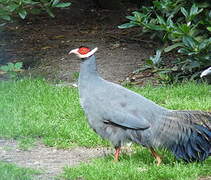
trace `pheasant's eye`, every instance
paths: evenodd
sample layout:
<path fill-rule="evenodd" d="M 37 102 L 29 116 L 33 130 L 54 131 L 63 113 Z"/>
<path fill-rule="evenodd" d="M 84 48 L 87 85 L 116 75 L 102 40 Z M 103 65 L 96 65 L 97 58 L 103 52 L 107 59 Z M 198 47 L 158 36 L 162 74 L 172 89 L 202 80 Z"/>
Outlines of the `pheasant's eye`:
<path fill-rule="evenodd" d="M 80 47 L 78 51 L 81 55 L 84 55 L 91 51 L 89 48 L 85 47 Z"/>

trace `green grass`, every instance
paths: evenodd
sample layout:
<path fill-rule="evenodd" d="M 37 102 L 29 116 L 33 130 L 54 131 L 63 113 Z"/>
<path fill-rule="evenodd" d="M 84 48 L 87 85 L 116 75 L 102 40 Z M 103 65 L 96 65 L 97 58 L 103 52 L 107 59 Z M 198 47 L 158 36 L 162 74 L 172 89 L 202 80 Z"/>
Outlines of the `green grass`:
<path fill-rule="evenodd" d="M 95 159 L 89 163 L 83 163 L 76 167 L 65 167 L 64 172 L 61 176 L 65 179 L 78 179 L 93 180 L 97 179 L 112 180 L 128 180 L 126 179 L 139 180 L 194 180 L 200 176 L 206 176 L 211 175 L 210 168 L 211 163 L 211 159 L 205 161 L 203 164 L 199 163 L 192 163 L 188 164 L 183 162 L 175 162 L 173 156 L 168 153 L 162 152 L 163 156 L 165 156 L 163 164 L 159 166 L 157 166 L 150 154 L 148 150 L 139 148 L 136 152 L 131 155 L 123 154 L 119 162 L 113 162 L 113 157 L 108 156 L 104 158 Z"/>
<path fill-rule="evenodd" d="M 41 138 L 44 142 L 44 143 L 50 146 L 66 147 L 75 146 L 84 146 L 91 147 L 108 145 L 108 143 L 99 137 L 90 129 L 83 112 L 79 104 L 78 92 L 76 88 L 61 87 L 57 87 L 49 84 L 45 81 L 40 79 L 24 79 L 24 80 L 4 82 L 0 82 L 0 125 L 0 137 L 6 137 L 20 139 L 22 147 L 24 146 L 25 138 L 29 138 L 31 143 L 32 139 Z M 142 88 L 132 87 L 131 89 L 139 93 L 161 105 L 171 109 L 181 109 L 206 110 L 211 111 L 211 87 L 205 84 L 186 83 L 186 84 L 170 86 L 156 87 L 149 86 Z"/>
<path fill-rule="evenodd" d="M 103 179 L 108 179 L 117 180 L 122 179 L 126 179 L 157 180 L 193 180 L 200 176 L 204 176 L 211 175 L 210 168 L 211 163 L 211 159 L 207 160 L 203 164 L 199 163 L 192 163 L 188 164 L 183 162 L 175 162 L 173 156 L 167 152 L 164 151 L 160 152 L 164 157 L 164 161 L 162 165 L 158 166 L 156 164 L 153 157 L 152 157 L 147 149 L 143 148 L 136 148 L 136 152 L 130 155 L 126 154 L 122 154 L 119 162 L 114 162 L 112 156 L 108 156 L 104 158 L 95 159 L 89 163 L 83 163 L 78 166 L 70 168 L 71 167 L 65 167 L 62 176 L 67 179 L 84 179 L 88 180 Z"/>
<path fill-rule="evenodd" d="M 83 112 L 79 104 L 78 93 L 77 89 L 65 87 L 58 87 L 51 85 L 44 80 L 36 79 L 26 79 L 17 81 L 0 82 L 0 137 L 15 138 L 20 141 L 20 147 L 26 149 L 30 147 L 37 138 L 42 139 L 44 143 L 50 146 L 64 147 L 79 146 L 95 147 L 98 146 L 106 146 L 110 144 L 103 140 L 90 129 L 87 123 Z M 91 163 L 84 163 L 76 167 L 70 168 L 65 168 L 62 176 L 67 179 L 75 179 L 79 178 L 90 179 L 131 179 L 154 180 L 191 180 L 201 176 L 211 175 L 210 169 L 211 165 L 211 157 L 202 164 L 198 163 L 185 164 L 184 162 L 175 161 L 171 154 L 161 150 L 160 152 L 164 158 L 164 163 L 158 168 L 149 152 L 144 148 L 134 146 L 134 153 L 130 155 L 126 154 L 121 155 L 120 162 L 116 163 L 112 162 L 113 157 L 109 156 L 91 161 Z M 130 89 L 139 93 L 157 103 L 165 107 L 172 109 L 182 109 L 211 111 L 211 86 L 204 84 L 197 84 L 189 82 L 185 84 L 155 87 L 149 86 L 141 88 L 133 87 Z M 7 172 L 7 165 L 0 163 L 0 169 Z M 15 172 L 19 172 L 17 169 Z"/>
<path fill-rule="evenodd" d="M 162 106 L 170 109 L 179 110 L 198 110 L 211 111 L 211 86 L 206 84 L 197 84 L 193 82 L 186 82 L 188 83 L 181 84 L 162 86 L 154 88 L 150 85 L 141 89 L 137 87 L 131 89 L 135 91 L 152 100 L 158 104 Z"/>
<path fill-rule="evenodd" d="M 34 174 L 35 175 L 40 173 L 37 171 L 26 168 L 21 168 L 15 165 L 3 162 L 0 161 L 0 179 L 3 180 L 30 180 L 34 178 Z"/>
<path fill-rule="evenodd" d="M 0 82 L 0 101 L 1 99 L 0 108 L 0 136 L 5 137 L 20 138 L 24 137 L 33 138 L 42 138 L 45 143 L 51 146 L 57 146 L 64 147 L 80 145 L 81 146 L 94 146 L 107 144 L 103 140 L 96 135 L 89 127 L 85 119 L 82 109 L 80 108 L 77 89 L 73 88 L 57 87 L 48 84 L 42 80 L 22 80 L 15 82 Z"/>

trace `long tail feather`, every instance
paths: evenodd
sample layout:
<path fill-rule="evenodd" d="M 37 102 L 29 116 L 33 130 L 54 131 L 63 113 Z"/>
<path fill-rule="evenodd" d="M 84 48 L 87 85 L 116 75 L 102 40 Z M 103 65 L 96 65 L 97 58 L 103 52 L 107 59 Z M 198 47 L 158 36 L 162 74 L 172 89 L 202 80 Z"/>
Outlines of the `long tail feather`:
<path fill-rule="evenodd" d="M 179 111 L 177 112 L 183 114 L 184 117 L 178 116 L 181 118 L 185 121 L 189 120 L 191 127 L 190 125 L 189 130 L 187 129 L 183 132 L 186 134 L 186 138 L 181 139 L 179 142 L 172 145 L 169 148 L 175 155 L 178 159 L 180 158 L 188 162 L 198 161 L 202 161 L 206 159 L 209 156 L 211 156 L 211 125 L 210 127 L 211 121 L 211 113 L 209 112 L 197 111 Z"/>
<path fill-rule="evenodd" d="M 149 129 L 143 131 L 141 130 L 128 130 L 128 135 L 133 142 L 134 142 L 150 148 L 150 147 L 157 148 L 159 147 L 167 149 L 173 152 L 177 159 L 182 159 L 187 162 L 201 161 L 205 160 L 209 156 L 211 156 L 211 129 L 210 125 L 211 121 L 211 112 L 193 111 L 172 111 L 159 115 L 156 120 Z"/>
<path fill-rule="evenodd" d="M 173 152 L 177 159 L 182 159 L 186 161 L 187 162 L 202 161 L 206 159 L 207 157 L 211 155 L 211 130 L 204 126 L 195 124 L 193 129 L 187 141 L 182 141 L 177 144 L 172 145 L 169 149 Z"/>

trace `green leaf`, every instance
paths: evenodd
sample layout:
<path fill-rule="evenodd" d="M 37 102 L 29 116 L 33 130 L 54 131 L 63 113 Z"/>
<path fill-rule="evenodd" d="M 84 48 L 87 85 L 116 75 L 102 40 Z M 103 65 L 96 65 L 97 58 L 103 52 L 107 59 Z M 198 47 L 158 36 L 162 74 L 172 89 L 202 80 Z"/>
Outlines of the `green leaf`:
<path fill-rule="evenodd" d="M 23 19 L 25 19 L 26 15 L 27 15 L 27 11 L 23 9 L 18 12 L 19 16 Z"/>
<path fill-rule="evenodd" d="M 136 21 L 136 18 L 133 16 L 126 16 L 126 18 L 132 21 Z"/>
<path fill-rule="evenodd" d="M 189 26 L 186 24 L 182 24 L 180 25 L 179 26 L 179 30 L 186 34 L 188 34 L 191 29 L 190 26 Z"/>
<path fill-rule="evenodd" d="M 6 65 L 2 65 L 4 66 L 0 66 L 0 69 L 6 72 L 10 71 L 9 70 L 9 67 Z"/>
<path fill-rule="evenodd" d="M 211 38 L 207 39 L 203 41 L 199 44 L 199 50 L 201 50 L 205 48 L 208 48 L 209 49 L 210 44 L 211 46 Z"/>
<path fill-rule="evenodd" d="M 23 65 L 23 62 L 18 62 L 16 63 L 15 64 L 15 68 L 17 69 L 21 69 Z"/>
<path fill-rule="evenodd" d="M 126 24 L 119 25 L 118 28 L 121 29 L 129 28 L 137 26 L 137 24 L 131 23 L 124 23 Z"/>
<path fill-rule="evenodd" d="M 6 25 L 6 23 L 1 23 L 0 26 L 0 28 Z"/>
<path fill-rule="evenodd" d="M 197 41 L 192 38 L 193 37 L 188 36 L 184 36 L 182 40 L 185 46 L 189 48 L 192 48 L 193 49 L 197 47 Z"/>
<path fill-rule="evenodd" d="M 11 17 L 8 15 L 4 15 L 0 16 L 0 18 L 5 19 L 3 20 L 11 21 Z"/>
<path fill-rule="evenodd" d="M 198 11 L 198 6 L 195 4 L 194 3 L 190 10 L 189 19 L 189 21 L 192 21 L 195 17 L 197 15 L 201 12 L 203 11 L 203 9 L 199 9 Z"/>
<path fill-rule="evenodd" d="M 198 10 L 198 7 L 194 4 L 193 4 L 190 10 L 190 16 L 195 14 Z"/>
<path fill-rule="evenodd" d="M 165 52 L 169 52 L 178 47 L 183 46 L 183 43 L 176 43 L 172 45 L 165 48 L 164 51 Z"/>
<path fill-rule="evenodd" d="M 56 7 L 54 6 L 58 4 L 60 0 L 51 0 L 52 6 L 54 7 Z"/>
<path fill-rule="evenodd" d="M 173 21 L 172 22 L 172 17 L 170 17 L 172 16 L 168 17 L 167 21 L 167 25 L 171 27 L 172 28 L 174 28 L 175 27 Z"/>
<path fill-rule="evenodd" d="M 157 15 L 157 17 L 159 24 L 164 24 L 165 26 L 166 22 L 165 21 L 161 16 Z"/>
<path fill-rule="evenodd" d="M 139 12 L 136 11 L 132 13 L 134 16 L 136 22 L 142 22 L 143 20 L 143 22 L 148 20 L 149 16 L 147 14 L 143 14 Z M 133 20 L 132 19 L 132 21 L 133 21 Z"/>
<path fill-rule="evenodd" d="M 70 6 L 72 4 L 69 2 L 65 3 L 60 3 L 53 6 L 54 7 L 60 8 L 64 8 Z"/>
<path fill-rule="evenodd" d="M 55 16 L 49 7 L 45 7 L 46 10 L 49 15 L 54 18 Z"/>
<path fill-rule="evenodd" d="M 207 27 L 207 30 L 211 32 L 211 27 Z"/>
<path fill-rule="evenodd" d="M 153 61 L 151 59 L 147 59 L 145 60 L 147 65 L 152 66 L 153 65 Z"/>
<path fill-rule="evenodd" d="M 152 1 L 154 6 L 159 9 L 161 6 L 161 2 L 159 1 Z"/>
<path fill-rule="evenodd" d="M 155 55 L 150 57 L 150 59 L 155 66 L 157 64 L 162 60 L 161 55 L 162 51 L 160 50 L 156 50 L 156 54 Z"/>
<path fill-rule="evenodd" d="M 196 15 L 198 12 L 198 6 L 195 5 L 197 4 L 193 4 L 190 10 L 190 16 Z"/>
<path fill-rule="evenodd" d="M 187 54 L 189 56 L 196 55 L 200 52 L 193 52 L 195 51 L 191 52 Z"/>
<path fill-rule="evenodd" d="M 187 18 L 188 17 L 188 13 L 183 6 L 182 8 L 181 6 L 181 11 L 183 15 Z"/>
<path fill-rule="evenodd" d="M 146 17 L 146 14 L 141 13 L 137 11 L 135 11 L 131 13 L 134 14 L 135 17 Z"/>
<path fill-rule="evenodd" d="M 31 0 L 22 0 L 23 4 L 32 4 L 34 2 Z"/>
<path fill-rule="evenodd" d="M 149 23 L 148 24 L 144 24 L 144 26 L 152 30 L 158 31 L 162 31 L 166 29 L 162 27 L 162 26 Z"/>
<path fill-rule="evenodd" d="M 15 66 L 13 63 L 8 63 L 7 65 L 10 71 L 14 70 Z"/>
<path fill-rule="evenodd" d="M 20 6 L 14 3 L 12 4 L 10 4 L 8 8 L 10 12 L 12 12 L 16 10 L 16 9 Z"/>
<path fill-rule="evenodd" d="M 187 55 L 191 52 L 185 48 L 180 48 L 178 51 L 178 53 L 185 54 Z"/>
<path fill-rule="evenodd" d="M 24 0 L 24 2 L 23 0 L 24 4 L 35 5 L 40 3 L 41 2 L 37 2 L 30 0 Z"/>
<path fill-rule="evenodd" d="M 209 8 L 210 7 L 210 3 L 208 1 L 206 2 L 204 1 L 203 3 L 202 1 L 196 5 L 200 8 Z"/>

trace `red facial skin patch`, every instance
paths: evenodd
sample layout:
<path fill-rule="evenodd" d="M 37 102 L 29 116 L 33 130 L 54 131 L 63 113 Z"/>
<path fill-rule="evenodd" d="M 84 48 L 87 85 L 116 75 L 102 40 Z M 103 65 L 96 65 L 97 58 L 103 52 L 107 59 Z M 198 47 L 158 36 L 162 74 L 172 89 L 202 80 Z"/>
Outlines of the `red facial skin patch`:
<path fill-rule="evenodd" d="M 89 48 L 85 47 L 80 47 L 82 48 L 79 48 L 78 52 L 82 55 L 84 55 L 91 51 Z"/>

